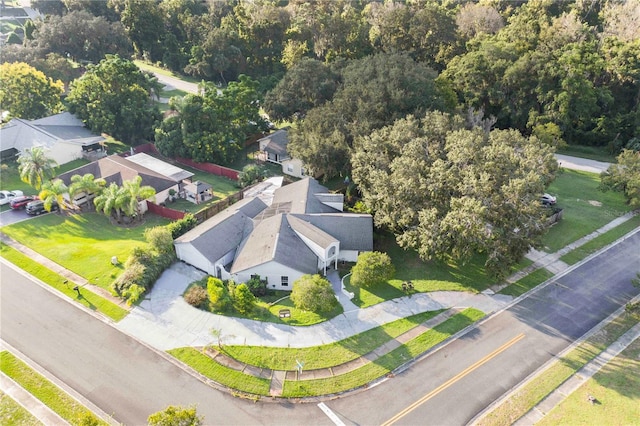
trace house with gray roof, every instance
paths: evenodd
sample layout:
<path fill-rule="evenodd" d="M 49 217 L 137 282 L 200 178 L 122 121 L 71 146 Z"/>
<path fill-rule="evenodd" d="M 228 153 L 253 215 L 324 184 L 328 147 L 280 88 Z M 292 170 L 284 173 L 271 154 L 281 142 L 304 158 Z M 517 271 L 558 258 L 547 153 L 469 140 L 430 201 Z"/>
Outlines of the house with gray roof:
<path fill-rule="evenodd" d="M 130 181 L 137 176 L 141 176 L 141 185 L 154 187 L 156 194 L 153 201 L 158 204 L 167 200 L 172 189 L 177 194 L 190 182 L 193 173 L 189 172 L 142 153 L 127 157 L 122 157 L 115 154 L 90 163 L 57 176 L 68 186 L 71 184 L 71 176 L 78 175 L 92 174 L 96 178 L 103 178 L 108 184 L 115 183 L 120 187 L 124 181 Z M 75 205 L 80 205 L 92 198 L 83 193 L 77 195 L 73 201 Z M 147 208 L 144 201 L 141 205 L 141 211 L 145 212 Z"/>
<path fill-rule="evenodd" d="M 288 151 L 288 131 L 286 127 L 285 129 L 280 129 L 258 140 L 259 146 L 259 160 L 266 161 L 281 165 L 283 173 L 293 177 L 302 178 L 307 175 L 303 162 L 298 159 L 292 158 Z"/>
<path fill-rule="evenodd" d="M 257 275 L 267 282 L 268 289 L 291 290 L 294 281 L 306 274 L 325 273 L 330 268 L 336 268 L 339 261 L 356 261 L 359 253 L 373 250 L 373 221 L 371 215 L 343 213 L 343 194 L 332 194 L 314 179 L 306 178 L 299 181 L 276 189 L 270 205 L 257 198 L 246 198 L 223 211 L 174 241 L 178 258 L 222 279 L 232 279 L 239 283 L 248 281 L 252 276 Z"/>
<path fill-rule="evenodd" d="M 46 156 L 54 160 L 61 165 L 80 158 L 97 159 L 107 154 L 102 144 L 105 138 L 94 134 L 84 126 L 83 122 L 68 111 L 35 120 L 28 120 L 17 118 L 12 119 L 0 129 L 0 138 L 2 145 L 0 156 L 4 158 L 13 158 L 35 147 L 43 148 Z"/>

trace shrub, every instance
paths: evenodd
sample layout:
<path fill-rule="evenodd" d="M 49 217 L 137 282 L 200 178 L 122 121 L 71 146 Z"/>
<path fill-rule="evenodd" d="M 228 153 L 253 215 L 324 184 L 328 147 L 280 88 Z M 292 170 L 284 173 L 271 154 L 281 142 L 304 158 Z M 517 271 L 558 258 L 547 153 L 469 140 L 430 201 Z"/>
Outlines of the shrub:
<path fill-rule="evenodd" d="M 255 183 L 259 182 L 265 178 L 268 172 L 267 168 L 263 166 L 259 166 L 254 164 L 246 165 L 238 175 L 238 179 L 237 184 L 242 188 L 244 188 Z"/>
<path fill-rule="evenodd" d="M 313 312 L 325 312 L 330 311 L 337 306 L 338 302 L 329 281 L 317 274 L 313 275 L 305 275 L 294 282 L 292 292 L 290 297 L 292 301 L 297 308 Z"/>
<path fill-rule="evenodd" d="M 246 284 L 253 295 L 258 297 L 266 295 L 267 291 L 266 282 L 262 280 L 259 275 L 253 275 L 250 280 L 246 282 Z"/>
<path fill-rule="evenodd" d="M 374 252 L 367 252 L 359 255 L 357 262 L 352 269 L 351 284 L 355 286 L 365 287 L 384 284 L 395 275 L 395 269 L 390 258 L 386 253 Z"/>
<path fill-rule="evenodd" d="M 160 253 L 168 253 L 173 252 L 173 240 L 171 231 L 167 227 L 163 226 L 157 226 L 152 228 L 147 229 L 144 234 L 145 240 L 151 245 L 152 249 Z"/>
<path fill-rule="evenodd" d="M 192 285 L 185 293 L 184 298 L 187 303 L 197 308 L 204 308 L 209 298 L 207 290 L 202 287 L 198 285 Z"/>
<path fill-rule="evenodd" d="M 246 284 L 242 283 L 236 287 L 235 291 L 234 304 L 239 313 L 247 314 L 253 311 L 255 304 L 255 297 L 250 290 Z"/>
<path fill-rule="evenodd" d="M 145 288 L 136 284 L 131 284 L 128 288 L 124 290 L 123 295 L 126 299 L 129 306 L 136 303 L 145 292 Z"/>
<path fill-rule="evenodd" d="M 196 406 L 190 406 L 186 407 L 180 406 L 174 406 L 170 405 L 164 410 L 154 413 L 149 416 L 147 421 L 149 426 L 165 426 L 169 425 L 182 426 L 198 426 L 202 425 L 203 417 L 197 415 Z"/>
<path fill-rule="evenodd" d="M 197 223 L 197 220 L 193 214 L 188 213 L 181 219 L 169 223 L 166 227 L 171 233 L 172 238 L 175 239 L 184 234 L 195 227 Z"/>
<path fill-rule="evenodd" d="M 214 277 L 210 277 L 207 282 L 207 293 L 211 308 L 214 311 L 224 311 L 229 307 L 231 300 L 227 289 L 223 282 L 219 279 Z"/>
<path fill-rule="evenodd" d="M 138 262 L 131 262 L 127 261 L 126 270 L 113 282 L 111 286 L 114 293 L 119 296 L 122 296 L 126 290 L 132 285 L 142 281 L 145 271 L 145 266 Z"/>

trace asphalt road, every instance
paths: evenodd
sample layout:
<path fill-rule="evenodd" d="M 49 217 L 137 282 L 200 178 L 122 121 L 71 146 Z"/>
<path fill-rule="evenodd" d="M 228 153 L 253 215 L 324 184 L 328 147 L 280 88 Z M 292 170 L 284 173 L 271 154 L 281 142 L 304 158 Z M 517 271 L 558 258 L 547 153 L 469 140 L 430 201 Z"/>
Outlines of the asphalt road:
<path fill-rule="evenodd" d="M 465 424 L 489 404 L 571 343 L 640 291 L 630 285 L 630 281 L 640 267 L 640 232 L 569 273 L 525 300 L 485 322 L 464 336 L 416 364 L 412 368 L 372 389 L 325 403 L 347 424 L 383 424 L 391 420 L 401 424 Z M 2 289 L 0 304 L 1 337 L 107 413 L 112 413 L 116 421 L 129 425 L 144 424 L 148 415 L 171 404 L 197 404 L 198 412 L 204 415 L 206 424 L 331 424 L 330 420 L 313 404 L 254 402 L 238 399 L 210 388 L 164 357 L 41 287 L 3 262 L 0 266 Z"/>
<path fill-rule="evenodd" d="M 405 372 L 367 392 L 365 398 L 346 398 L 326 403 L 348 424 L 390 424 L 407 425 L 422 424 L 445 425 L 465 425 L 486 407 L 524 379 L 640 292 L 630 284 L 631 280 L 640 269 L 640 231 L 598 257 L 580 266 L 524 300 L 483 323 L 464 336 L 424 359 Z"/>
<path fill-rule="evenodd" d="M 127 425 L 144 425 L 149 414 L 163 409 L 172 404 L 187 405 L 196 404 L 198 413 L 205 416 L 206 424 L 302 424 L 332 424 L 315 404 L 296 405 L 289 403 L 257 403 L 239 399 L 213 389 L 192 376 L 162 356 L 66 301 L 54 295 L 0 260 L 2 287 L 0 303 L 1 338 L 107 413 L 112 413 L 115 420 Z"/>

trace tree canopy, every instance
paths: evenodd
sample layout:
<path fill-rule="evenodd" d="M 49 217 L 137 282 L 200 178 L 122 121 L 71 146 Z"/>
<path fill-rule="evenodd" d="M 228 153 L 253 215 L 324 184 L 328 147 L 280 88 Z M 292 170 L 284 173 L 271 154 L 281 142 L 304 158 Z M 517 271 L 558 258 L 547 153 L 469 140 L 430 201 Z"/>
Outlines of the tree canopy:
<path fill-rule="evenodd" d="M 70 111 L 78 116 L 93 131 L 97 133 L 106 133 L 117 139 L 130 144 L 151 139 L 153 134 L 153 128 L 160 119 L 161 115 L 157 105 L 153 101 L 151 97 L 157 95 L 159 88 L 156 79 L 143 72 L 133 63 L 116 55 L 109 55 L 97 65 L 90 65 L 84 75 L 72 83 L 70 92 L 67 99 Z"/>
<path fill-rule="evenodd" d="M 246 76 L 241 76 L 238 82 L 232 82 L 224 89 L 219 89 L 210 83 L 202 86 L 202 94 L 196 95 L 190 94 L 181 98 L 171 98 L 170 107 L 175 113 L 166 118 L 155 131 L 156 144 L 160 152 L 168 156 L 181 156 L 203 162 L 212 162 L 225 165 L 234 161 L 240 152 L 245 139 L 250 135 L 266 130 L 266 121 L 259 113 L 259 95 L 257 89 L 257 82 Z"/>
<path fill-rule="evenodd" d="M 477 252 L 487 256 L 486 269 L 496 275 L 502 275 L 533 246 L 537 245 L 546 228 L 539 198 L 549 183 L 554 179 L 557 166 L 552 147 L 541 143 L 536 137 L 527 138 L 514 130 L 493 130 L 489 132 L 479 128 L 465 129 L 462 119 L 443 113 L 431 112 L 421 119 L 409 116 L 356 141 L 353 159 L 353 179 L 359 186 L 365 203 L 373 210 L 376 225 L 393 230 L 400 246 L 416 250 L 423 259 L 452 257 L 459 260 L 468 259 Z"/>
<path fill-rule="evenodd" d="M 604 190 L 612 190 L 624 193 L 626 199 L 629 205 L 634 208 L 640 208 L 640 151 L 637 151 L 625 149 L 617 158 L 617 163 L 610 166 L 606 171 L 601 173 L 601 183 L 600 188 Z"/>
<path fill-rule="evenodd" d="M 12 116 L 25 119 L 36 119 L 60 112 L 62 108 L 61 97 L 64 87 L 62 81 L 55 81 L 48 77 L 42 72 L 23 62 L 0 64 L 0 105 Z"/>
<path fill-rule="evenodd" d="M 372 252 L 366 252 L 359 255 L 356 264 L 351 270 L 352 274 L 350 280 L 351 284 L 358 287 L 370 287 L 383 284 L 392 279 L 395 274 L 395 268 L 391 261 L 390 257 L 385 253 L 374 251 Z"/>

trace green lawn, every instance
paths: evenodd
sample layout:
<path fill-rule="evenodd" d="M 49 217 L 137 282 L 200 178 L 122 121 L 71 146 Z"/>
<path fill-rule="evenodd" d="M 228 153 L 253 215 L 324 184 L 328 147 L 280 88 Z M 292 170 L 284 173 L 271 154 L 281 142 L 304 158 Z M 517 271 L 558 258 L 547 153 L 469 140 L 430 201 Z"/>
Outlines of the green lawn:
<path fill-rule="evenodd" d="M 361 386 L 386 374 L 411 359 L 423 353 L 457 332 L 481 319 L 485 315 L 480 311 L 470 308 L 453 316 L 439 325 L 431 329 L 375 361 L 353 371 L 327 379 L 296 381 L 285 381 L 283 392 L 283 397 L 293 397 L 312 396 L 330 394 Z M 193 348 L 178 348 L 167 352 L 205 376 L 221 384 L 240 391 L 258 395 L 269 395 L 270 380 L 259 378 L 222 366 L 200 351 Z M 395 333 L 408 323 L 399 322 L 388 329 Z M 306 369 L 313 359 L 304 359 Z M 298 349 L 282 349 L 295 354 Z M 331 364 L 336 365 L 336 360 L 331 359 Z M 290 359 L 291 355 L 283 355 Z"/>
<path fill-rule="evenodd" d="M 43 424 L 39 421 L 25 409 L 6 394 L 0 392 L 0 423 L 4 426 L 36 426 Z"/>
<path fill-rule="evenodd" d="M 637 215 L 626 222 L 612 229 L 570 252 L 559 259 L 569 264 L 575 264 L 591 254 L 612 243 L 634 229 L 640 226 L 640 215 Z"/>
<path fill-rule="evenodd" d="M 305 348 L 287 348 L 225 345 L 222 349 L 224 353 L 237 360 L 250 365 L 277 370 L 296 370 L 296 360 L 304 361 L 306 369 L 317 369 L 331 367 L 345 363 L 372 351 L 387 342 L 442 312 L 441 310 L 418 314 L 389 323 L 331 344 Z"/>
<path fill-rule="evenodd" d="M 117 322 L 124 318 L 128 314 L 127 310 L 89 291 L 82 291 L 82 295 L 81 299 L 73 289 L 77 283 L 71 282 L 65 283 L 66 279 L 18 251 L 0 242 L 0 255 L 20 268 L 69 297 L 88 308 L 102 313 Z"/>
<path fill-rule="evenodd" d="M 600 181 L 599 175 L 591 173 L 571 170 L 565 170 L 550 186 L 546 191 L 558 197 L 558 206 L 564 209 L 563 217 L 557 224 L 553 225 L 543 240 L 544 250 L 551 253 L 556 251 L 580 238 L 589 234 L 630 210 L 622 194 L 617 192 L 603 192 L 598 189 Z"/>
<path fill-rule="evenodd" d="M 146 245 L 143 234 L 146 229 L 153 226 L 166 225 L 170 220 L 147 213 L 144 224 L 129 228 L 112 225 L 107 217 L 96 213 L 87 213 L 79 215 L 69 215 L 49 214 L 3 227 L 2 232 L 46 257 L 83 277 L 92 283 L 107 289 L 113 280 L 123 272 L 123 265 L 133 248 L 137 246 Z M 113 256 L 117 256 L 121 264 L 114 267 L 110 261 Z"/>
<path fill-rule="evenodd" d="M 0 353 L 0 368 L 4 374 L 10 377 L 22 387 L 71 424 L 79 424 L 108 425 L 108 423 L 100 419 L 75 399 L 70 396 L 6 350 Z"/>
<path fill-rule="evenodd" d="M 190 347 L 169 350 L 168 353 L 206 377 L 233 389 L 257 395 L 268 395 L 270 387 L 270 380 L 256 377 L 222 366 L 200 351 Z"/>
<path fill-rule="evenodd" d="M 640 338 L 635 341 L 572 394 L 543 418 L 537 425 L 588 424 L 599 425 L 640 425 Z M 592 405 L 586 402 L 586 395 L 593 395 L 599 403 Z"/>
<path fill-rule="evenodd" d="M 452 335 L 477 321 L 485 315 L 481 311 L 469 308 L 445 321 L 441 324 L 429 330 L 412 340 L 372 362 L 368 363 L 352 372 L 324 379 L 292 381 L 286 381 L 283 388 L 283 397 L 296 397 L 333 394 L 362 386 L 390 372 L 445 340 Z"/>
<path fill-rule="evenodd" d="M 35 189 L 20 179 L 17 163 L 14 161 L 12 162 L 3 162 L 0 167 L 0 190 L 21 190 L 26 195 L 36 195 L 39 193 Z M 77 159 L 56 168 L 56 174 L 60 174 L 79 167 L 88 163 L 88 161 L 83 159 Z M 7 204 L 0 207 L 0 212 L 7 210 L 11 207 Z"/>
<path fill-rule="evenodd" d="M 377 231 L 374 237 L 374 250 L 385 252 L 391 257 L 392 262 L 396 268 L 396 277 L 383 285 L 360 288 L 352 286 L 349 280 L 350 276 L 345 279 L 345 286 L 347 290 L 354 293 L 353 303 L 362 308 L 382 302 L 407 295 L 402 289 L 402 282 L 411 280 L 415 289 L 409 293 L 440 291 L 465 291 L 477 293 L 500 281 L 487 275 L 484 268 L 485 256 L 476 255 L 464 265 L 453 262 L 433 261 L 425 261 L 419 258 L 418 254 L 412 250 L 404 250 L 398 246 L 393 236 L 389 233 Z M 524 260 L 513 268 L 512 273 L 527 266 L 532 262 Z"/>
<path fill-rule="evenodd" d="M 553 273 L 543 268 L 541 268 L 536 270 L 512 284 L 499 291 L 500 294 L 510 295 L 516 297 L 521 295 L 541 284 L 553 276 Z"/>
<path fill-rule="evenodd" d="M 639 321 L 632 316 L 624 314 L 614 320 L 566 355 L 557 361 L 543 373 L 532 380 L 475 424 L 479 426 L 506 426 L 511 425 L 586 364 L 615 341 Z M 588 424 L 601 424 L 596 421 Z M 589 404 L 584 407 L 589 408 Z"/>

